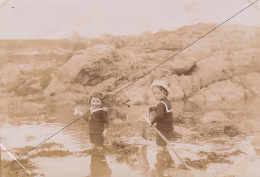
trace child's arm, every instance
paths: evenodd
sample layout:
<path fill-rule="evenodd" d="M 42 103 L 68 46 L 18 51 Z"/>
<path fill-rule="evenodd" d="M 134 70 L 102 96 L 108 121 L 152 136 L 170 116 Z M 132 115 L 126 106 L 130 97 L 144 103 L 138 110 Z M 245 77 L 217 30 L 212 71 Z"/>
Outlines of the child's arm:
<path fill-rule="evenodd" d="M 156 111 L 157 107 L 149 107 L 149 111 L 151 112 L 152 111 Z"/>
<path fill-rule="evenodd" d="M 78 115 L 82 116 L 85 114 L 83 113 L 79 110 L 79 106 L 76 106 L 74 109 L 74 115 L 80 114 Z M 88 117 L 87 119 L 85 115 L 84 117 L 81 117 L 86 121 L 88 121 Z"/>
<path fill-rule="evenodd" d="M 164 105 L 161 103 L 160 102 L 157 106 L 156 111 L 156 115 L 152 121 L 151 122 L 152 125 L 161 120 L 162 118 L 163 120 L 164 110 Z"/>

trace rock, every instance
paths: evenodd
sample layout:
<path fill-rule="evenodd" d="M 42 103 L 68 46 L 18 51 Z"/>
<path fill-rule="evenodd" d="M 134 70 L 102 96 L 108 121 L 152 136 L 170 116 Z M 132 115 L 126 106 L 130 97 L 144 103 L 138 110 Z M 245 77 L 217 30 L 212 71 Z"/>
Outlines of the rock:
<path fill-rule="evenodd" d="M 256 149 L 260 150 L 260 133 L 257 133 L 255 137 L 252 141 L 251 143 L 255 149 Z"/>
<path fill-rule="evenodd" d="M 170 93 L 171 92 L 169 95 L 169 99 L 170 98 L 174 100 L 182 100 L 184 97 L 184 93 L 182 87 L 178 85 L 174 85 L 174 84 L 170 87 L 171 89 Z"/>
<path fill-rule="evenodd" d="M 192 93 L 193 89 L 192 88 L 192 82 L 190 77 L 189 76 L 185 76 L 183 74 L 180 78 L 180 84 L 183 90 L 186 97 L 189 97 Z"/>
<path fill-rule="evenodd" d="M 212 84 L 206 88 L 202 89 L 189 99 L 189 101 L 200 104 L 204 102 L 204 104 L 213 103 L 219 103 L 224 101 L 229 103 L 233 103 L 237 101 L 242 100 L 245 98 L 245 91 L 242 87 L 231 82 L 231 80 L 227 80 L 218 82 Z"/>
<path fill-rule="evenodd" d="M 29 116 L 33 116 L 41 114 L 43 111 L 44 105 L 38 103 L 30 102 L 26 102 L 21 98 L 13 98 L 9 103 L 9 116 L 12 117 L 18 117 Z"/>
<path fill-rule="evenodd" d="M 193 131 L 192 131 L 188 129 L 178 126 L 174 126 L 174 131 L 179 134 L 183 136 L 190 136 L 198 133 Z"/>
<path fill-rule="evenodd" d="M 60 80 L 66 83 L 71 82 L 79 73 L 82 67 L 84 67 L 86 65 L 90 65 L 89 58 L 85 53 L 83 54 L 81 54 L 75 55 L 63 65 L 58 69 L 58 76 L 59 80 Z"/>
<path fill-rule="evenodd" d="M 245 98 L 245 91 L 242 86 L 237 85 L 231 82 L 231 80 L 227 80 L 219 82 L 218 82 L 211 85 L 207 88 L 211 91 L 211 93 L 218 95 L 225 101 L 229 102 L 233 102 L 237 101 L 242 100 Z"/>
<path fill-rule="evenodd" d="M 158 58 L 162 59 L 165 58 L 165 59 L 170 57 L 175 54 L 174 53 L 174 52 L 167 50 L 158 50 L 158 51 L 146 53 L 142 54 L 143 59 L 147 61 L 147 62 L 154 61 L 158 61 Z"/>
<path fill-rule="evenodd" d="M 192 57 L 198 61 L 204 60 L 205 59 L 211 56 L 214 50 L 214 44 L 212 44 L 212 42 L 208 40 L 204 40 L 206 41 L 201 41 L 200 44 L 196 45 L 194 45 L 189 49 L 189 53 L 192 53 Z M 191 38 L 189 41 L 190 44 L 191 40 Z"/>
<path fill-rule="evenodd" d="M 221 96 L 217 94 L 211 93 L 211 91 L 210 90 L 206 90 L 204 93 L 204 96 L 205 100 L 204 100 L 207 104 L 214 103 L 220 103 L 222 100 Z"/>
<path fill-rule="evenodd" d="M 89 104 L 89 100 L 90 96 L 87 94 L 77 92 L 73 92 L 73 91 L 68 90 L 56 94 L 50 97 L 49 96 L 47 101 L 48 101 L 52 104 L 53 104 L 58 107 L 66 106 L 70 105 L 73 106 L 78 103 L 80 103 Z"/>
<path fill-rule="evenodd" d="M 202 87 L 206 87 L 211 84 L 215 82 L 224 80 L 229 78 L 233 76 L 233 66 L 231 62 L 229 61 L 228 60 L 225 53 L 219 53 L 199 62 L 197 62 L 196 66 L 196 70 L 193 75 L 198 78 L 200 78 L 201 86 Z"/>
<path fill-rule="evenodd" d="M 58 73 L 58 75 L 59 79 L 66 83 L 75 82 L 77 82 L 85 86 L 86 85 L 93 86 L 107 79 L 113 75 L 117 70 L 113 64 L 115 55 L 114 50 L 115 50 L 112 46 L 106 45 L 97 45 L 90 48 L 86 49 L 83 53 L 76 55 L 73 56 L 69 61 L 59 68 Z"/>
<path fill-rule="evenodd" d="M 24 87 L 30 87 L 36 90 L 41 91 L 42 91 L 41 83 L 40 78 L 41 77 L 31 77 L 29 78 L 28 78 L 24 84 Z"/>
<path fill-rule="evenodd" d="M 171 63 L 171 69 L 172 73 L 175 73 L 180 75 L 183 74 L 187 73 L 191 68 L 195 66 L 196 62 L 197 61 L 193 58 L 188 58 L 180 57 L 182 58 L 178 58 L 172 62 Z"/>
<path fill-rule="evenodd" d="M 170 90 L 169 97 L 170 98 L 174 100 L 180 100 L 184 98 L 184 93 L 182 88 L 179 82 L 180 82 L 180 77 L 176 75 L 174 75 L 170 77 L 169 80 L 169 86 Z"/>
<path fill-rule="evenodd" d="M 17 64 L 15 63 L 9 63 L 5 65 L 1 68 L 0 73 L 0 83 L 1 83 L 5 86 L 12 85 L 10 84 L 15 84 L 20 78 L 21 80 L 21 72 Z"/>
<path fill-rule="evenodd" d="M 116 97 L 116 104 L 121 105 L 126 103 L 130 100 L 129 99 L 125 94 L 120 94 L 120 95 Z"/>
<path fill-rule="evenodd" d="M 198 105 L 203 105 L 205 102 L 205 98 L 203 94 L 197 93 L 199 94 L 195 94 L 194 96 L 188 98 L 188 101 L 192 103 L 194 103 Z"/>
<path fill-rule="evenodd" d="M 230 55 L 231 60 L 234 70 L 234 75 L 241 75 L 246 73 L 251 72 L 259 71 L 260 65 L 260 53 L 259 49 L 254 49 L 250 48 L 252 49 L 247 49 L 235 52 L 236 53 L 232 53 L 232 58 Z"/>
<path fill-rule="evenodd" d="M 92 88 L 90 87 L 85 87 L 78 83 L 74 83 L 70 85 L 70 90 L 74 92 L 85 93 Z"/>
<path fill-rule="evenodd" d="M 197 92 L 201 89 L 200 78 L 192 75 L 191 77 L 192 85 L 192 93 L 196 93 Z"/>
<path fill-rule="evenodd" d="M 260 122 L 256 120 L 250 119 L 242 119 L 244 120 L 240 120 L 236 125 L 237 129 L 240 131 L 246 131 L 244 132 L 252 131 L 256 132 L 260 131 Z"/>
<path fill-rule="evenodd" d="M 114 91 L 115 87 L 116 78 L 114 77 L 110 77 L 112 78 L 107 79 L 96 85 L 95 86 L 95 91 L 100 92 L 110 92 Z"/>
<path fill-rule="evenodd" d="M 244 75 L 239 76 L 239 80 L 237 80 L 237 84 L 238 83 L 246 89 L 253 95 L 255 95 L 260 96 L 260 74 L 257 72 L 251 72 Z"/>
<path fill-rule="evenodd" d="M 68 90 L 69 90 L 69 86 L 70 85 L 66 84 L 60 80 L 56 77 L 54 77 L 51 81 L 47 88 L 45 89 L 43 94 L 45 95 L 43 96 L 49 97 L 47 96 L 51 96 L 58 93 L 64 92 Z"/>
<path fill-rule="evenodd" d="M 227 123 L 231 123 L 231 121 L 226 117 L 222 111 L 211 111 L 213 112 L 209 112 L 204 115 L 201 119 L 202 122 L 205 123 L 225 123 L 225 124 Z"/>
<path fill-rule="evenodd" d="M 18 67 L 20 70 L 22 74 L 26 74 L 34 72 L 34 67 L 32 65 L 26 64 L 19 64 Z"/>
<path fill-rule="evenodd" d="M 131 88 L 124 92 L 124 94 L 127 98 L 129 101 L 126 103 L 132 106 L 133 105 L 137 105 L 144 104 L 145 102 L 144 96 L 145 94 L 149 88 L 148 88 L 132 87 Z"/>

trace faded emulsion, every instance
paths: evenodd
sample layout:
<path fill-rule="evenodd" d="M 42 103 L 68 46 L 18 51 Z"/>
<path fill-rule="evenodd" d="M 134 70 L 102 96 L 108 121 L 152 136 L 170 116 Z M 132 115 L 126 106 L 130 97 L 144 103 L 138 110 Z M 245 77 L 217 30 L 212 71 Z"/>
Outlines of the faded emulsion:
<path fill-rule="evenodd" d="M 137 6 L 145 4 L 145 0 L 128 2 L 124 5 L 112 1 L 106 8 L 109 14 L 89 18 L 93 12 L 99 12 L 96 8 L 105 8 L 100 3 L 85 1 L 92 9 L 86 8 L 87 16 L 82 14 L 80 20 L 76 20 L 84 7 L 64 0 L 64 6 L 55 10 L 59 18 L 75 16 L 75 26 L 91 31 L 87 24 L 99 23 L 100 17 L 107 27 L 107 34 L 94 38 L 83 37 L 81 32 L 74 30 L 69 37 L 60 39 L 54 38 L 35 39 L 34 30 L 50 30 L 49 19 L 42 17 L 39 7 L 46 8 L 50 2 L 39 1 L 39 5 L 32 4 L 32 8 L 26 12 L 46 22 L 46 28 L 41 27 L 41 22 L 28 23 L 23 17 L 15 17 L 19 21 L 7 32 L 5 27 L 1 28 L 7 38 L 0 36 L 0 172 L 0 176 L 14 177 L 19 176 L 84 176 L 93 177 L 102 176 L 111 177 L 124 176 L 128 177 L 180 176 L 184 177 L 231 176 L 260 176 L 259 168 L 260 160 L 260 109 L 260 36 L 260 25 L 250 26 L 244 24 L 243 19 L 252 19 L 253 23 L 259 16 L 252 15 L 259 11 L 259 1 L 241 0 L 229 13 L 222 9 L 224 15 L 222 21 L 204 19 L 207 10 L 201 12 L 201 17 L 197 14 L 186 23 L 180 23 L 177 18 L 170 19 L 170 5 L 180 6 L 174 15 L 188 14 L 205 8 L 201 1 L 186 0 L 181 3 L 168 0 L 157 5 L 152 1 L 149 7 L 164 21 L 178 24 L 178 28 L 156 23 L 157 31 L 148 25 L 151 32 L 146 30 L 146 25 L 151 22 L 146 15 L 153 15 L 143 10 L 139 20 L 147 17 L 147 22 L 143 22 L 143 32 L 138 35 L 116 35 L 109 34 L 113 23 L 108 19 L 114 16 L 115 7 L 124 9 L 126 5 L 137 10 L 136 14 L 140 13 Z M 5 15 L 10 19 L 26 6 L 20 2 L 0 1 L 0 24 L 9 24 L 1 17 Z M 31 39 L 11 38 L 17 24 L 21 26 L 19 35 L 28 35 L 23 24 L 27 24 L 31 30 Z M 71 26 L 65 26 L 61 20 L 59 30 L 54 36 L 64 35 Z M 123 26 L 127 12 L 117 15 Z M 215 10 L 222 12 L 217 7 L 224 2 L 214 2 Z M 78 13 L 67 10 L 78 7 Z M 132 19 L 128 16 L 129 28 L 132 24 Z M 53 16 L 53 28 L 58 23 Z M 15 8 L 12 14 L 7 10 Z M 207 7 L 213 12 L 214 7 Z M 155 15 L 150 17 L 156 21 Z M 226 1 L 227 6 L 232 1 Z M 164 14 L 169 14 L 167 19 Z"/>

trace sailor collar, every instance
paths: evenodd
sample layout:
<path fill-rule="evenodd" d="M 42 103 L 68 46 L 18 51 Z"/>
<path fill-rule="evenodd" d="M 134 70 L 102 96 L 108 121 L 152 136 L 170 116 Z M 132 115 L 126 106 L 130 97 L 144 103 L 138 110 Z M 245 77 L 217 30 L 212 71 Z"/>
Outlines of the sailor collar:
<path fill-rule="evenodd" d="M 164 101 L 163 99 L 159 102 L 162 103 L 165 105 L 166 111 L 168 113 L 172 112 L 172 109 L 169 109 L 167 105 Z"/>
<path fill-rule="evenodd" d="M 100 108 L 90 107 L 90 110 L 91 114 L 98 111 L 102 110 L 107 111 L 107 109 L 103 107 Z"/>

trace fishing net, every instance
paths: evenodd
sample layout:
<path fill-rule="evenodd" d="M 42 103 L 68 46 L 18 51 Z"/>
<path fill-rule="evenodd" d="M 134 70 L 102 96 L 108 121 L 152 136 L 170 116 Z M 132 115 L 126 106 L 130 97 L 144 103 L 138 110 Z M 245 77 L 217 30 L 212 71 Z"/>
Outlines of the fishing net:
<path fill-rule="evenodd" d="M 155 133 L 151 131 L 149 127 L 150 127 L 150 123 L 153 116 L 153 115 L 149 113 L 148 108 L 143 106 L 134 106 L 130 108 L 129 109 L 126 118 L 127 122 L 131 124 L 131 125 L 137 133 L 135 133 L 139 136 L 140 136 L 145 139 L 151 139 L 154 134 Z"/>

